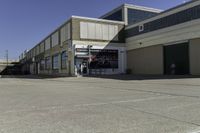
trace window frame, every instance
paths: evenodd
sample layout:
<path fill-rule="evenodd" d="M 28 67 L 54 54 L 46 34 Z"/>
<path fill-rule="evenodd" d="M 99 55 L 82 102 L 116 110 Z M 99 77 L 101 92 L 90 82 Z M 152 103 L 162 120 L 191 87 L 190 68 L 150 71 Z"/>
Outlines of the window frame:
<path fill-rule="evenodd" d="M 52 70 L 59 70 L 59 54 L 56 54 L 52 56 Z M 57 59 L 56 61 L 54 60 Z M 56 62 L 56 66 L 55 64 Z"/>
<path fill-rule="evenodd" d="M 61 54 L 61 69 L 67 69 L 67 64 L 68 56 L 67 51 L 63 51 Z M 65 52 L 65 58 L 63 60 L 63 55 Z M 65 59 L 65 62 L 62 62 L 64 61 Z M 65 66 L 64 64 L 65 63 Z M 63 66 L 64 66 L 64 67 L 63 68 Z"/>

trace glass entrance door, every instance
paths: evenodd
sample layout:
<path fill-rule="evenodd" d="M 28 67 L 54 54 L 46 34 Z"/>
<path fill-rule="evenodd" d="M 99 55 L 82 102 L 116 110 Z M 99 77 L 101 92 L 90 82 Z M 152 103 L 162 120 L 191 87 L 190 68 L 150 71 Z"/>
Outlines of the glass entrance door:
<path fill-rule="evenodd" d="M 77 74 L 80 75 L 88 75 L 89 73 L 89 71 L 88 68 L 89 70 L 88 65 L 88 59 L 84 58 L 76 58 L 76 64 Z"/>

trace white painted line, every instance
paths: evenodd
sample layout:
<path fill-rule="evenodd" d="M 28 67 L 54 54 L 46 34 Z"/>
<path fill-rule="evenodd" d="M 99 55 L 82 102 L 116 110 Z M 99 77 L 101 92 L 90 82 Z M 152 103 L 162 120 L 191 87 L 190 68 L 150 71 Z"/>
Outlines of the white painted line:
<path fill-rule="evenodd" d="M 156 96 L 158 97 L 154 97 L 139 99 L 130 100 L 120 101 L 114 101 L 102 103 L 95 103 L 87 104 L 75 105 L 75 107 L 79 107 L 90 106 L 97 106 L 104 105 L 113 104 L 126 103 L 139 102 L 153 100 L 157 99 L 161 99 L 172 98 L 176 96 Z"/>

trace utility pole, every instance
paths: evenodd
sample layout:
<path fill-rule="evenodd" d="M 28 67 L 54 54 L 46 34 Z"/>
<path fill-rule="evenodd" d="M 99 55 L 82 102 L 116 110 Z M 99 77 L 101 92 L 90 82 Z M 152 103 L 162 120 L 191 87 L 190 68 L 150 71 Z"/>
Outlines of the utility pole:
<path fill-rule="evenodd" d="M 8 74 L 8 50 L 6 50 L 5 53 L 5 58 L 6 64 L 6 68 L 5 71 L 6 69 L 6 74 Z"/>
<path fill-rule="evenodd" d="M 8 54 L 8 50 L 6 50 L 6 63 L 8 68 L 8 57 L 9 59 Z"/>

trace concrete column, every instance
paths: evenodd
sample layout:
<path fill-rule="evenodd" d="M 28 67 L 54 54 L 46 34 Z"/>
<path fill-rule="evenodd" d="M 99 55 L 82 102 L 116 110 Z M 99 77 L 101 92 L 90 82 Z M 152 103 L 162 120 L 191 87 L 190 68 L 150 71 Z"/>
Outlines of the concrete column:
<path fill-rule="evenodd" d="M 68 74 L 71 75 L 75 75 L 75 63 L 74 59 L 75 55 L 75 44 L 74 46 L 72 41 L 69 41 L 68 46 Z"/>
<path fill-rule="evenodd" d="M 190 56 L 189 54 L 190 58 L 189 56 L 190 60 L 190 73 L 193 75 L 200 75 L 200 51 L 199 53 L 200 49 L 200 39 L 192 39 L 194 40 L 190 40 L 189 45 L 189 52 Z"/>
<path fill-rule="evenodd" d="M 126 26 L 127 24 L 128 26 L 128 8 L 126 6 L 123 11 L 123 18 Z"/>

